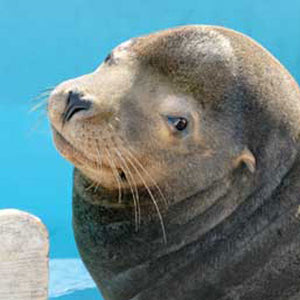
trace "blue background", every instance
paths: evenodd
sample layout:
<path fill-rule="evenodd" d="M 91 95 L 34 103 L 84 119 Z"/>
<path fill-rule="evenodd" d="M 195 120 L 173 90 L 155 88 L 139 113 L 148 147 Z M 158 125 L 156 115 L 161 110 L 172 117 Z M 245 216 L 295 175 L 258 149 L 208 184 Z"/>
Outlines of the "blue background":
<path fill-rule="evenodd" d="M 0 142 L 0 158 L 1 162 L 0 175 L 0 187 L 1 193 L 0 208 L 12 207 L 26 210 L 39 216 L 47 226 L 50 233 L 51 249 L 50 258 L 73 258 L 78 257 L 71 230 L 71 187 L 72 167 L 58 155 L 52 143 L 45 113 L 29 113 L 33 100 L 43 89 L 54 86 L 63 80 L 93 71 L 111 49 L 121 42 L 135 36 L 170 27 L 187 24 L 213 24 L 225 26 L 242 32 L 254 38 L 273 53 L 287 68 L 298 81 L 300 77 L 300 0 L 277 1 L 273 0 L 257 0 L 197 1 L 193 0 L 177 1 L 147 1 L 137 0 L 133 1 L 59 0 L 46 1 L 34 0 L 0 0 L 0 96 L 0 123 L 1 127 Z M 95 290 L 72 294 L 58 299 L 100 299 Z"/>

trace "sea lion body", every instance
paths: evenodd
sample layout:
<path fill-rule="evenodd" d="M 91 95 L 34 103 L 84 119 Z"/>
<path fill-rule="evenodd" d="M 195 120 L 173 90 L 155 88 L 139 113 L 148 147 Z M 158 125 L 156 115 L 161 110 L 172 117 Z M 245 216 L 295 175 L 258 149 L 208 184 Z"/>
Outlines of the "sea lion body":
<path fill-rule="evenodd" d="M 76 241 L 83 260 L 105 299 L 124 300 L 147 300 L 152 299 L 179 300 L 298 299 L 300 295 L 300 184 L 299 171 L 300 93 L 297 85 L 291 76 L 272 55 L 251 39 L 239 33 L 219 27 L 207 26 L 185 26 L 134 39 L 118 47 L 95 72 L 64 83 L 56 88 L 49 101 L 49 113 L 58 150 L 75 165 L 73 200 L 73 224 Z"/>

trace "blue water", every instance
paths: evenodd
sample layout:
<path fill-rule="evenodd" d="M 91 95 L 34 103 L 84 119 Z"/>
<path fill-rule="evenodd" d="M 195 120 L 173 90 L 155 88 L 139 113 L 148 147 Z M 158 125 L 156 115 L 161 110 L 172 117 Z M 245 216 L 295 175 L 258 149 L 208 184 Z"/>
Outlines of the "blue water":
<path fill-rule="evenodd" d="M 72 167 L 58 155 L 53 146 L 45 116 L 27 113 L 32 105 L 31 100 L 44 89 L 55 85 L 63 80 L 92 71 L 113 47 L 128 38 L 164 28 L 192 23 L 215 24 L 229 27 L 243 32 L 253 37 L 270 50 L 288 69 L 299 80 L 300 74 L 300 2 L 296 0 L 248 0 L 206 1 L 192 0 L 178 1 L 174 0 L 164 1 L 131 1 L 67 0 L 63 1 L 13 0 L 0 0 L 0 85 L 1 89 L 0 114 L 0 153 L 1 165 L 0 172 L 1 208 L 11 207 L 26 210 L 40 217 L 48 227 L 51 245 L 50 256 L 51 278 L 50 295 L 59 300 L 76 299 L 92 300 L 101 299 L 92 282 L 79 260 L 71 229 L 71 187 Z"/>

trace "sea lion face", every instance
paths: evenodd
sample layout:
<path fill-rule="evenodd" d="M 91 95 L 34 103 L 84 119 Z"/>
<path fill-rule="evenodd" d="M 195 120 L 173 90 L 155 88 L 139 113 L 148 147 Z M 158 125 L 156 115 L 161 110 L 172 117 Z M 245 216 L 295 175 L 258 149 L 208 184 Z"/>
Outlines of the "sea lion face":
<path fill-rule="evenodd" d="M 234 100 L 234 58 L 229 43 L 217 34 L 197 33 L 200 37 L 194 34 L 193 26 L 155 34 L 131 40 L 113 50 L 95 72 L 60 84 L 53 92 L 49 100 L 49 115 L 53 130 L 54 140 L 58 151 L 92 180 L 108 189 L 159 188 L 179 199 L 203 188 L 232 171 L 236 166 L 236 158 L 243 148 L 236 137 L 236 122 L 233 122 L 234 114 L 234 104 L 230 106 L 223 104 Z"/>

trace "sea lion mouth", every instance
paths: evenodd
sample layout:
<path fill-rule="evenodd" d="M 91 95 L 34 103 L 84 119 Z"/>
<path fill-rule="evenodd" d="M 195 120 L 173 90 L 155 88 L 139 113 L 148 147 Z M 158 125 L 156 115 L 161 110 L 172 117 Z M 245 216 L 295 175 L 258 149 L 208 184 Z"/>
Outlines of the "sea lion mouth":
<path fill-rule="evenodd" d="M 52 124 L 53 137 L 57 149 L 61 154 L 64 157 L 75 165 L 79 167 L 83 167 L 84 168 L 88 167 L 97 170 L 101 170 L 101 172 L 107 172 L 112 173 L 111 167 L 102 162 L 97 161 L 90 158 L 85 154 L 72 145 L 72 143 L 67 140 Z M 122 180 L 126 180 L 126 177 L 122 169 L 116 167 L 119 174 L 119 176 Z"/>

